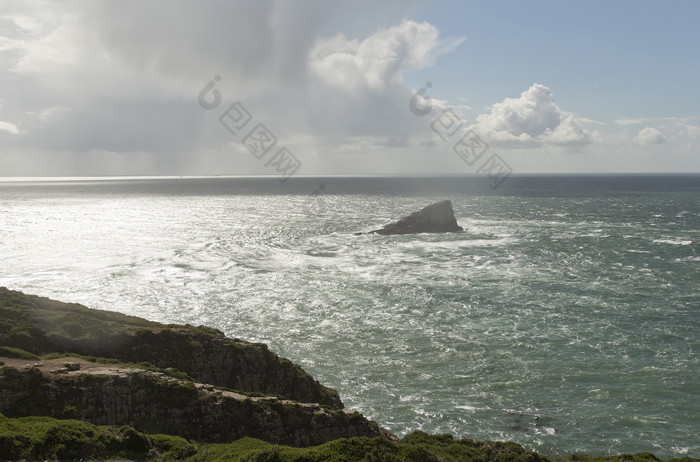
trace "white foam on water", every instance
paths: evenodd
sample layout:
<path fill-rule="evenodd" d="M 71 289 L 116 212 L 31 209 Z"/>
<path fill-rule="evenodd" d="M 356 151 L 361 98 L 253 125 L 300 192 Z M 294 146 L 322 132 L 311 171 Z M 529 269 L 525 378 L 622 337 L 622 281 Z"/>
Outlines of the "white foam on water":
<path fill-rule="evenodd" d="M 680 238 L 667 238 L 665 239 L 656 239 L 652 240 L 652 242 L 661 244 L 680 245 L 684 246 L 686 245 L 690 245 L 694 242 L 690 240 L 684 240 Z"/>

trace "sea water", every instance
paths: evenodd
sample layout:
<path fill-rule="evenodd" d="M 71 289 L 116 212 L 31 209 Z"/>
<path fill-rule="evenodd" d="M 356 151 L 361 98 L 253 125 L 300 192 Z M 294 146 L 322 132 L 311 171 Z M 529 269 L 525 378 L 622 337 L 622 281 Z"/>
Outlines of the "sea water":
<path fill-rule="evenodd" d="M 284 184 L 268 178 L 146 179 L 0 182 L 0 286 L 161 321 L 213 326 L 230 336 L 268 344 L 272 350 L 300 364 L 319 381 L 338 390 L 344 402 L 399 436 L 416 429 L 478 439 L 510 440 L 552 456 L 583 452 L 598 454 L 650 451 L 662 457 L 700 454 L 700 177 L 511 177 L 495 191 L 479 178 L 292 178 Z M 451 199 L 462 233 L 391 236 L 359 235 L 442 199 Z"/>

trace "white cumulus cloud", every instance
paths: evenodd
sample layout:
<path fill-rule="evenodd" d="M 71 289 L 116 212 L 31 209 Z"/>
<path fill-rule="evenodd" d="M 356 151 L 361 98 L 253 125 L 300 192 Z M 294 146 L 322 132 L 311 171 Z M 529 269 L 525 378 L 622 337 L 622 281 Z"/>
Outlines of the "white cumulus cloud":
<path fill-rule="evenodd" d="M 562 112 L 556 103 L 550 88 L 536 83 L 517 98 L 506 98 L 501 102 L 493 105 L 488 113 L 479 115 L 473 127 L 479 134 L 494 144 L 512 147 L 534 147 L 546 143 L 561 145 L 583 144 L 591 142 L 590 135 L 573 115 Z"/>
<path fill-rule="evenodd" d="M 400 81 L 402 73 L 407 70 L 422 69 L 433 65 L 438 55 L 451 51 L 465 39 L 440 42 L 438 28 L 428 23 L 418 23 L 414 21 L 404 21 L 399 25 L 381 30 L 361 41 L 348 39 L 341 33 L 329 39 L 318 41 L 309 54 L 309 71 L 322 83 L 330 87 L 348 92 L 369 90 L 382 91 L 390 84 Z"/>
<path fill-rule="evenodd" d="M 408 104 L 414 93 L 403 83 L 403 76 L 406 71 L 428 68 L 434 64 L 439 56 L 452 50 L 463 42 L 464 38 L 442 39 L 438 28 L 428 23 L 405 20 L 395 26 L 383 28 L 363 39 L 349 39 L 342 33 L 327 39 L 319 39 L 309 51 L 307 65 L 309 78 L 308 85 L 309 98 L 308 107 L 309 120 L 317 133 L 339 137 L 376 137 L 376 142 L 382 144 L 382 140 L 390 139 L 389 144 L 407 143 L 407 137 L 419 130 L 427 130 L 427 123 L 408 111 Z M 439 106 L 440 100 L 432 100 L 433 106 Z"/>
<path fill-rule="evenodd" d="M 640 130 L 634 138 L 635 142 L 643 146 L 662 144 L 668 142 L 661 132 L 656 128 L 646 126 Z"/>

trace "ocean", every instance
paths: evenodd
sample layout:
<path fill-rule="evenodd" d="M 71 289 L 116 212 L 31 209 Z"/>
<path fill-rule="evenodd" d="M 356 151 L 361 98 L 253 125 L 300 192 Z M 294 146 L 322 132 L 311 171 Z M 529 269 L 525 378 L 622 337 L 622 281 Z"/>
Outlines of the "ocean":
<path fill-rule="evenodd" d="M 650 176 L 514 176 L 495 190 L 479 177 L 293 177 L 281 184 L 276 177 L 144 178 L 0 181 L 0 286 L 163 322 L 213 326 L 234 337 L 268 344 L 273 351 L 296 362 L 324 384 L 338 390 L 345 403 L 400 436 L 415 429 L 470 438 L 514 441 L 545 454 L 562 456 L 577 452 L 604 454 L 650 451 L 663 458 L 700 454 L 700 175 Z M 451 199 L 462 233 L 391 236 L 359 235 L 442 199 Z"/>

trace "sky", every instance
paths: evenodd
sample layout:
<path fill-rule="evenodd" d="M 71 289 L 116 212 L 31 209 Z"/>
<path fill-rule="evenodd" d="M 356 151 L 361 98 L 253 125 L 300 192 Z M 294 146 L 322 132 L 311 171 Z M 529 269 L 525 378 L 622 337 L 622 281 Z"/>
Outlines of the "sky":
<path fill-rule="evenodd" d="M 699 173 L 700 165 L 700 1 L 600 0 L 402 1 L 270 0 L 226 1 L 142 0 L 138 2 L 0 0 L 0 176 L 250 175 L 323 175 L 406 174 L 479 174 L 495 167 L 512 173 Z"/>

